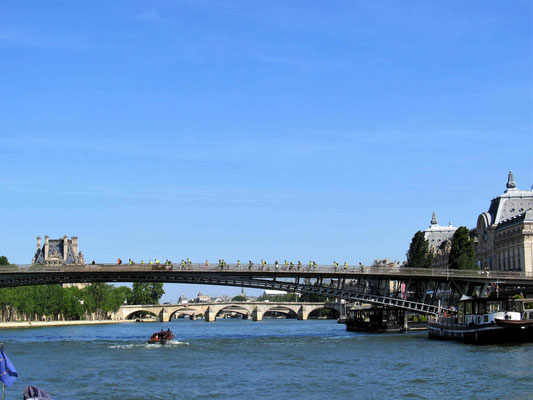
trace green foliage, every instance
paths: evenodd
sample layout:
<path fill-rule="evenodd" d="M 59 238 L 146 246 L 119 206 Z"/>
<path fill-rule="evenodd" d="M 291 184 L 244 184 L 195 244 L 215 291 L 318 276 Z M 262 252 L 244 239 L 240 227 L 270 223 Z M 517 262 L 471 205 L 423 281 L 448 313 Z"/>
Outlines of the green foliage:
<path fill-rule="evenodd" d="M 25 320 L 39 320 L 43 318 L 57 320 L 78 320 L 88 318 L 93 312 L 97 319 L 107 319 L 107 313 L 117 311 L 132 291 L 126 287 L 117 287 L 102 283 L 91 285 L 80 290 L 76 287 L 63 287 L 59 285 L 28 286 L 0 289 L 0 317 L 1 321 Z"/>
<path fill-rule="evenodd" d="M 128 301 L 129 304 L 159 304 L 159 299 L 164 295 L 163 283 L 134 282 L 131 297 Z"/>
<path fill-rule="evenodd" d="M 414 268 L 431 268 L 433 264 L 433 254 L 429 250 L 429 244 L 427 240 L 426 240 L 422 231 L 418 231 L 414 235 L 407 253 L 407 267 Z"/>
<path fill-rule="evenodd" d="M 271 302 L 294 302 L 298 301 L 297 295 L 296 297 L 294 293 L 286 293 L 288 294 L 270 295 L 269 296 L 261 295 L 258 299 L 258 301 L 263 301 L 267 300 Z"/>
<path fill-rule="evenodd" d="M 422 315 L 419 314 L 415 315 L 411 315 L 408 317 L 408 321 L 415 322 L 426 322 L 428 321 L 428 317 L 426 315 Z"/>
<path fill-rule="evenodd" d="M 244 302 L 247 301 L 247 298 L 244 296 L 238 295 L 234 297 L 233 296 L 232 301 Z"/>
<path fill-rule="evenodd" d="M 455 232 L 452 238 L 451 245 L 451 249 L 449 257 L 449 265 L 450 269 L 469 270 L 479 270 L 479 266 L 475 263 L 475 253 L 473 240 L 470 236 L 469 230 L 465 227 L 461 225 Z"/>
<path fill-rule="evenodd" d="M 0 256 L 0 266 L 6 266 L 10 265 L 10 264 L 6 256 Z"/>
<path fill-rule="evenodd" d="M 301 295 L 299 299 L 299 302 L 327 302 L 329 299 L 325 296 L 318 295 L 314 294 L 307 294 L 305 293 Z"/>

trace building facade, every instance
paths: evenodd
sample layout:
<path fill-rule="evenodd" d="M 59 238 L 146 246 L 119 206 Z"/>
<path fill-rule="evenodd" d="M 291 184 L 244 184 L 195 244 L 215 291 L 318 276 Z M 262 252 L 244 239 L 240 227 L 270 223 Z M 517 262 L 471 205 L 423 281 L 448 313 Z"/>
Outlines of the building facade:
<path fill-rule="evenodd" d="M 50 265 L 72 264 L 76 265 L 85 264 L 84 258 L 82 253 L 78 248 L 78 237 L 73 236 L 69 239 L 67 235 L 64 235 L 62 239 L 50 239 L 47 234 L 44 237 L 44 244 L 41 248 L 41 238 L 37 236 L 37 247 L 36 252 L 32 260 L 32 264 L 46 264 Z"/>
<path fill-rule="evenodd" d="M 434 254 L 433 264 L 433 268 L 446 268 L 448 264 L 451 247 L 451 240 L 458 227 L 453 227 L 451 223 L 447 226 L 440 226 L 438 223 L 435 212 L 433 212 L 431 222 L 429 228 L 424 231 L 424 236 L 429 244 L 429 250 Z"/>
<path fill-rule="evenodd" d="M 476 254 L 478 266 L 483 269 L 502 271 L 519 271 L 533 274 L 533 190 L 518 190 L 511 170 L 508 176 L 507 188 L 503 194 L 492 199 L 489 210 L 479 215 L 475 231 Z"/>

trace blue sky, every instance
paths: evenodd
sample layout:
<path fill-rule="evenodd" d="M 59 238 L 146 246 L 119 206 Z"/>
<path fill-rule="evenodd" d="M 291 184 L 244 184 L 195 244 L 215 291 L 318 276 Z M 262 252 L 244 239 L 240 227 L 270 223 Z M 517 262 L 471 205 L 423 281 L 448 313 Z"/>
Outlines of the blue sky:
<path fill-rule="evenodd" d="M 528 1 L 428 1 L 248 2 L 192 1 L 143 2 L 3 1 L 0 7 L 0 219 L 0 252 L 16 263 L 29 263 L 35 250 L 35 236 L 78 235 L 87 261 L 110 262 L 120 258 L 216 260 L 276 260 L 369 263 L 376 258 L 403 260 L 413 233 L 428 226 L 433 210 L 441 223 L 474 227 L 478 214 L 488 209 L 490 199 L 504 191 L 508 170 L 513 169 L 519 188 L 528 190 L 533 182 L 533 4 Z M 240 289 L 166 285 L 166 300 L 174 300 L 181 291 L 194 296 L 200 289 L 213 294 L 236 294 Z"/>

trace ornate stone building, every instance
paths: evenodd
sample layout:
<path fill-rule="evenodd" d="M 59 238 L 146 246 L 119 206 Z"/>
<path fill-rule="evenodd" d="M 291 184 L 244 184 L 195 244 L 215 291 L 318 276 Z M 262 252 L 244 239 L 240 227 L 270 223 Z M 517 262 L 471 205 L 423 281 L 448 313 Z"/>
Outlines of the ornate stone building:
<path fill-rule="evenodd" d="M 507 190 L 501 195 L 492 200 L 488 211 L 479 215 L 475 231 L 476 239 L 476 254 L 478 265 L 483 269 L 502 271 L 521 271 L 533 274 L 533 190 L 525 191 L 517 189 L 511 170 L 508 176 Z"/>
<path fill-rule="evenodd" d="M 50 239 L 46 234 L 44 237 L 44 244 L 41 248 L 41 238 L 37 236 L 37 249 L 35 255 L 32 260 L 32 264 L 85 264 L 84 258 L 82 252 L 78 250 L 78 237 L 72 236 L 70 240 L 66 234 L 62 239 Z"/>
<path fill-rule="evenodd" d="M 451 223 L 447 226 L 440 226 L 438 223 L 435 212 L 433 212 L 430 227 L 424 231 L 424 238 L 428 241 L 430 250 L 434 254 L 433 268 L 446 268 L 451 248 L 451 240 L 458 227 L 453 227 Z"/>

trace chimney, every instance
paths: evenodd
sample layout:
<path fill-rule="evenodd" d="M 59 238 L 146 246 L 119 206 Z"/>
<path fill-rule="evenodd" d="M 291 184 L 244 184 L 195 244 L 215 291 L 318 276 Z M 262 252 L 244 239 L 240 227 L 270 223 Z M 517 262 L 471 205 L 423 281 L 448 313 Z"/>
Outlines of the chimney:
<path fill-rule="evenodd" d="M 44 248 L 44 260 L 46 261 L 48 259 L 49 251 L 49 236 L 47 235 L 44 236 L 45 241 Z"/>
<path fill-rule="evenodd" d="M 77 258 L 78 252 L 78 237 L 76 236 L 72 236 L 71 238 L 72 250 L 74 254 L 74 257 Z"/>
<path fill-rule="evenodd" d="M 65 263 L 67 261 L 68 249 L 68 237 L 69 236 L 65 235 L 63 237 L 63 259 Z"/>
<path fill-rule="evenodd" d="M 41 247 L 41 237 L 39 236 L 37 236 L 37 254 L 40 251 Z"/>

